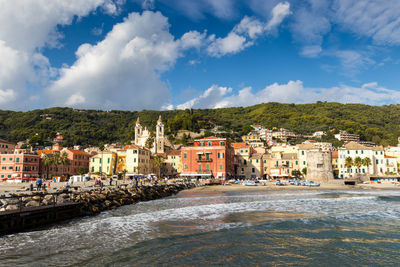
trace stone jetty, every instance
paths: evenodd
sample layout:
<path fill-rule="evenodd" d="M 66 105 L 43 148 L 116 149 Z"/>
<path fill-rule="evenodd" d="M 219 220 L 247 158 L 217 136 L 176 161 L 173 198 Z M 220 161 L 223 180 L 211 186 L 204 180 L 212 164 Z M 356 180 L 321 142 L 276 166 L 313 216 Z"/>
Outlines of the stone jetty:
<path fill-rule="evenodd" d="M 134 204 L 140 201 L 148 201 L 170 196 L 177 193 L 182 190 L 195 187 L 194 183 L 184 183 L 180 184 L 166 184 L 132 187 L 126 186 L 70 190 L 53 193 L 41 192 L 32 192 L 31 194 L 21 193 L 16 193 L 11 196 L 4 198 L 0 198 L 0 235 L 8 233 L 20 231 L 41 226 L 60 221 L 82 216 L 94 215 L 106 210 L 112 210 L 124 205 Z"/>

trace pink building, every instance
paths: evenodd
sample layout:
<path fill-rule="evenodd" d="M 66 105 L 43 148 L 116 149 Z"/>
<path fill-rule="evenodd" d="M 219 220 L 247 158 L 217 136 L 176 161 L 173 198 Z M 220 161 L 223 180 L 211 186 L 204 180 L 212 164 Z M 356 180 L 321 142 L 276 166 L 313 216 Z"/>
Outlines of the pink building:
<path fill-rule="evenodd" d="M 181 151 L 182 169 L 181 176 L 204 177 L 210 177 L 224 179 L 234 176 L 234 150 L 226 139 L 227 138 L 207 137 L 207 138 L 195 140 L 193 147 L 182 147 Z"/>
<path fill-rule="evenodd" d="M 36 178 L 39 177 L 39 164 L 40 156 L 32 154 L 0 154 L 0 179 L 4 181 L 7 180 L 18 180 L 18 181 Z"/>

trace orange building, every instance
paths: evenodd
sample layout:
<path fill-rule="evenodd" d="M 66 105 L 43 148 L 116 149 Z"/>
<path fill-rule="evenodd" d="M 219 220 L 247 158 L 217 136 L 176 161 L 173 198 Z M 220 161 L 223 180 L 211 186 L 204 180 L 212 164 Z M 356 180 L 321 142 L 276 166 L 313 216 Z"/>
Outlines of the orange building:
<path fill-rule="evenodd" d="M 194 140 L 194 146 L 190 147 L 182 147 L 181 151 L 182 171 L 181 176 L 201 177 L 208 178 L 210 177 L 222 179 L 226 179 L 235 176 L 234 163 L 234 150 L 226 139 L 226 138 L 209 137 L 202 139 Z"/>

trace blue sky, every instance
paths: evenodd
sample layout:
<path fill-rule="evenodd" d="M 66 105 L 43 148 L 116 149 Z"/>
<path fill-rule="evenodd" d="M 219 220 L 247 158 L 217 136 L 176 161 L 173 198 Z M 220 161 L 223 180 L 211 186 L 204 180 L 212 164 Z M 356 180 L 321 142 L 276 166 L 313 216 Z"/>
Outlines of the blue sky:
<path fill-rule="evenodd" d="M 307 103 L 318 101 L 334 101 L 346 103 L 362 103 L 374 105 L 395 104 L 400 102 L 399 82 L 400 58 L 400 1 L 390 0 L 378 3 L 373 0 L 291 0 L 287 1 L 271 0 L 143 0 L 28 0 L 14 1 L 0 0 L 0 55 L 3 59 L 0 63 L 0 109 L 25 110 L 56 106 L 67 106 L 77 108 L 138 110 L 144 109 L 209 108 L 252 105 L 264 102 Z"/>

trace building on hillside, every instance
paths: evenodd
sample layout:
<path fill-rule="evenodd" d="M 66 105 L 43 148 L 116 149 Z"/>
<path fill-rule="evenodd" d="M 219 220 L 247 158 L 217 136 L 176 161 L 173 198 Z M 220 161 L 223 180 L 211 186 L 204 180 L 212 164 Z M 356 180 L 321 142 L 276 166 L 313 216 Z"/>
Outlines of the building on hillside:
<path fill-rule="evenodd" d="M 298 153 L 298 148 L 299 147 L 290 145 L 284 144 L 280 144 L 282 145 L 275 145 L 273 146 L 268 150 L 272 153 Z"/>
<path fill-rule="evenodd" d="M 334 179 L 332 167 L 332 157 L 330 151 L 307 151 L 306 157 L 307 165 L 307 175 L 306 173 L 307 180 L 318 182 L 328 182 Z"/>
<path fill-rule="evenodd" d="M 394 157 L 397 159 L 397 163 L 400 164 L 400 146 L 391 146 L 384 148 L 384 152 L 385 156 L 389 156 Z"/>
<path fill-rule="evenodd" d="M 273 141 L 273 139 L 272 130 L 268 129 L 262 129 L 258 131 L 258 135 L 259 134 L 261 139 L 265 141 L 266 141 L 266 142 L 269 146 L 272 145 Z"/>
<path fill-rule="evenodd" d="M 260 135 L 256 132 L 251 132 L 246 135 L 242 136 L 242 138 L 243 142 L 247 143 L 254 142 L 262 142 Z"/>
<path fill-rule="evenodd" d="M 251 147 L 256 148 L 261 148 L 265 149 L 265 145 L 264 141 L 260 140 L 249 140 L 249 141 L 245 143 L 249 144 Z"/>
<path fill-rule="evenodd" d="M 304 144 L 311 144 L 315 147 L 322 151 L 329 151 L 333 150 L 333 148 L 332 143 L 326 142 L 318 142 L 314 140 L 307 140 L 302 143 Z"/>
<path fill-rule="evenodd" d="M 359 142 L 360 140 L 360 136 L 356 134 L 352 134 L 348 133 L 345 131 L 340 131 L 339 133 L 334 135 L 336 139 L 340 140 L 338 141 L 351 142 Z"/>
<path fill-rule="evenodd" d="M 194 146 L 190 147 L 181 147 L 182 169 L 181 176 L 202 177 L 210 177 L 222 179 L 227 179 L 235 176 L 234 167 L 235 162 L 234 155 L 234 150 L 226 139 L 226 138 L 209 137 L 202 139 L 198 139 L 194 141 Z"/>
<path fill-rule="evenodd" d="M 384 175 L 386 169 L 386 164 L 384 152 L 383 147 L 367 147 L 359 144 L 355 142 L 349 142 L 342 147 L 338 149 L 339 173 L 339 178 L 348 178 L 365 177 L 369 175 Z M 370 158 L 370 166 L 355 166 L 354 162 L 357 157 L 360 157 L 361 159 Z M 351 158 L 352 161 L 350 165 L 346 164 L 346 158 Z"/>
<path fill-rule="evenodd" d="M 38 178 L 39 176 L 39 166 L 40 156 L 35 154 L 10 154 L 0 154 L 0 179 L 3 181 L 11 181 L 20 182 L 24 180 Z"/>
<path fill-rule="evenodd" d="M 0 154 L 13 154 L 16 147 L 16 144 L 2 139 L 0 139 Z"/>
<path fill-rule="evenodd" d="M 376 147 L 376 144 L 374 142 L 368 141 L 358 141 L 359 144 L 369 147 Z"/>
<path fill-rule="evenodd" d="M 261 153 L 258 153 L 257 150 L 248 144 L 244 143 L 232 143 L 232 147 L 234 148 L 235 157 L 237 163 L 235 167 L 235 173 L 236 177 L 243 179 L 254 178 L 263 178 L 264 174 L 262 157 L 265 153 L 265 149 L 262 150 Z"/>
<path fill-rule="evenodd" d="M 323 131 L 318 131 L 314 132 L 312 136 L 315 137 L 321 137 L 325 135 L 326 133 Z"/>
<path fill-rule="evenodd" d="M 154 137 L 154 141 L 151 150 L 152 153 L 164 153 L 165 151 L 165 146 L 164 125 L 162 121 L 161 115 L 160 115 L 156 125 L 156 132 Z M 144 128 L 141 126 L 139 117 L 138 117 L 136 122 L 135 129 L 135 139 L 134 144 L 140 147 L 145 147 L 146 145 L 147 140 L 151 137 L 151 134 L 147 127 Z"/>
<path fill-rule="evenodd" d="M 255 131 L 260 131 L 264 129 L 264 127 L 260 125 L 250 125 L 253 129 Z"/>
<path fill-rule="evenodd" d="M 151 163 L 151 153 L 148 149 L 135 145 L 131 144 L 133 145 L 126 146 L 125 145 L 124 150 L 126 150 L 126 169 L 128 174 L 148 174 L 152 172 Z"/>
<path fill-rule="evenodd" d="M 166 170 L 165 175 L 170 177 L 174 177 L 178 175 L 182 172 L 181 163 L 181 151 L 179 150 L 173 150 L 167 153 L 167 158 L 166 158 L 164 163 L 165 169 Z"/>
<path fill-rule="evenodd" d="M 95 174 L 110 176 L 116 174 L 117 166 L 117 160 L 118 158 L 117 153 L 113 152 L 105 151 L 103 151 L 90 157 L 89 168 L 89 170 L 92 175 Z"/>

